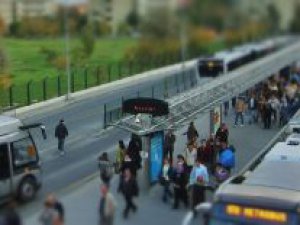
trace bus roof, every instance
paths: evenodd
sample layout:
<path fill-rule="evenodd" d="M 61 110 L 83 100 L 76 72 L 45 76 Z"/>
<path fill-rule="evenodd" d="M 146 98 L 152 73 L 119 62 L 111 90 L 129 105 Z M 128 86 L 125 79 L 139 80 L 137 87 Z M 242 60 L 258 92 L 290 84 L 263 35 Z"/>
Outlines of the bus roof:
<path fill-rule="evenodd" d="M 242 204 L 264 205 L 271 206 L 278 204 L 278 207 L 289 209 L 294 209 L 300 206 L 300 181 L 299 177 L 300 165 L 300 134 L 292 134 L 287 138 L 285 142 L 278 142 L 266 153 L 260 162 L 256 165 L 254 169 L 249 169 L 244 173 L 229 180 L 222 185 L 217 192 L 216 197 L 219 201 L 223 201 L 234 202 Z"/>
<path fill-rule="evenodd" d="M 7 116 L 0 115 L 0 136 L 6 135 L 12 133 L 17 132 L 19 131 L 19 127 L 23 125 L 19 119 Z"/>

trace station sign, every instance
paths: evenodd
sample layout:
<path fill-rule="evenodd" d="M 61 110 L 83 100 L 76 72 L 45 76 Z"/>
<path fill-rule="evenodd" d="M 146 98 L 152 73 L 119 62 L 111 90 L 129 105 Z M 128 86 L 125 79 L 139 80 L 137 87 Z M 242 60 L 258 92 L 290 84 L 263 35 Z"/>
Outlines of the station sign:
<path fill-rule="evenodd" d="M 168 115 L 169 113 L 169 107 L 168 103 L 162 100 L 150 98 L 133 98 L 135 99 L 130 99 L 126 100 L 123 102 L 122 109 L 123 113 L 127 113 L 135 115 L 140 114 L 149 114 L 153 116 L 161 116 Z"/>

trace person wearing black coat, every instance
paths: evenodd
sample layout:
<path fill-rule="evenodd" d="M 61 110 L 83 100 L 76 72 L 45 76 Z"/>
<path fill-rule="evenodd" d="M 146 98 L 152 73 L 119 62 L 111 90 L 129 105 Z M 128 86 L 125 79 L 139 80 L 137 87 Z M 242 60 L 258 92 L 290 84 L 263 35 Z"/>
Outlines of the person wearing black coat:
<path fill-rule="evenodd" d="M 136 179 L 131 173 L 129 169 L 125 169 L 124 173 L 120 178 L 120 182 L 119 186 L 118 191 L 122 193 L 126 202 L 126 206 L 123 212 L 123 215 L 125 219 L 128 218 L 128 215 L 130 211 L 131 210 L 136 213 L 137 207 L 133 201 L 133 197 L 137 197 L 139 194 L 139 190 L 138 185 Z"/>
<path fill-rule="evenodd" d="M 136 135 L 132 135 L 131 139 L 128 146 L 127 152 L 129 156 L 135 164 L 137 166 L 135 167 L 139 169 L 141 168 L 141 164 L 142 158 L 141 160 L 140 152 L 142 149 L 140 139 Z"/>
<path fill-rule="evenodd" d="M 121 176 L 123 175 L 126 169 L 129 169 L 131 173 L 134 177 L 136 177 L 137 171 L 137 166 L 133 161 L 128 154 L 126 154 L 120 168 Z"/>
<path fill-rule="evenodd" d="M 188 143 L 194 143 L 199 136 L 197 129 L 196 130 L 195 126 L 193 122 L 191 122 L 186 133 L 187 135 L 187 139 Z"/>
<path fill-rule="evenodd" d="M 173 209 L 178 209 L 179 207 L 180 201 L 181 201 L 186 205 L 184 206 L 188 207 L 188 200 L 187 187 L 188 181 L 187 166 L 185 162 L 184 163 L 184 158 L 182 155 L 178 155 L 177 158 L 177 163 L 175 169 L 174 167 L 173 178 L 172 178 L 174 185 L 174 202 Z"/>
<path fill-rule="evenodd" d="M 218 129 L 216 133 L 216 137 L 219 142 L 224 142 L 228 143 L 228 140 L 229 132 L 225 123 L 222 123 L 222 124 Z"/>
<path fill-rule="evenodd" d="M 56 125 L 55 132 L 55 136 L 58 140 L 58 150 L 59 150 L 61 155 L 64 155 L 65 151 L 64 153 L 64 145 L 65 139 L 68 135 L 68 130 L 64 123 L 64 121 L 62 118 L 57 126 Z"/>
<path fill-rule="evenodd" d="M 173 157 L 174 147 L 176 139 L 176 137 L 172 131 L 170 129 L 165 136 L 164 139 L 164 158 L 169 157 L 170 164 L 172 165 L 173 161 Z"/>

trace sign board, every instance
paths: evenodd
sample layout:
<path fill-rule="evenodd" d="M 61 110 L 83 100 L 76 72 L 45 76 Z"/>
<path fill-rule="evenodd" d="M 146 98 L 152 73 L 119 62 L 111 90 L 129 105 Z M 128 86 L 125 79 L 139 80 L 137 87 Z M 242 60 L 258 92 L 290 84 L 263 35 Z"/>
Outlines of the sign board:
<path fill-rule="evenodd" d="M 163 131 L 159 131 L 161 132 L 156 132 L 151 135 L 150 138 L 150 143 L 149 162 L 150 164 L 149 169 L 149 173 L 150 183 L 154 183 L 159 181 L 159 179 L 161 172 L 163 164 L 163 145 L 164 135 Z"/>
<path fill-rule="evenodd" d="M 149 98 L 136 98 L 134 99 L 129 99 L 124 101 L 122 107 L 122 111 L 125 113 L 134 114 L 132 115 L 143 114 L 149 114 L 153 116 L 161 116 L 168 115 L 169 113 L 169 108 L 168 103 L 162 100 L 155 99 Z"/>

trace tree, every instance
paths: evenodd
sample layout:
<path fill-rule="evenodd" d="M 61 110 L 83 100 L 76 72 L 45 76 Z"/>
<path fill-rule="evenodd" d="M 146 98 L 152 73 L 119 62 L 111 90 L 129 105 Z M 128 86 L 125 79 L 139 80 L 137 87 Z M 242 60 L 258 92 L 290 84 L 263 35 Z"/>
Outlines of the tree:
<path fill-rule="evenodd" d="M 300 21 L 298 17 L 298 16 L 300 13 L 300 4 L 297 4 L 295 8 L 295 9 L 294 13 L 293 18 L 290 24 L 290 31 L 294 33 L 300 33 Z"/>
<path fill-rule="evenodd" d="M 0 36 L 4 34 L 6 30 L 6 26 L 4 21 L 2 17 L 0 15 Z"/>
<path fill-rule="evenodd" d="M 277 8 L 274 4 L 269 4 L 271 5 L 268 5 L 267 9 L 269 21 L 269 25 L 271 33 L 278 33 L 278 32 L 280 29 L 280 21 L 281 17 L 279 12 Z"/>

